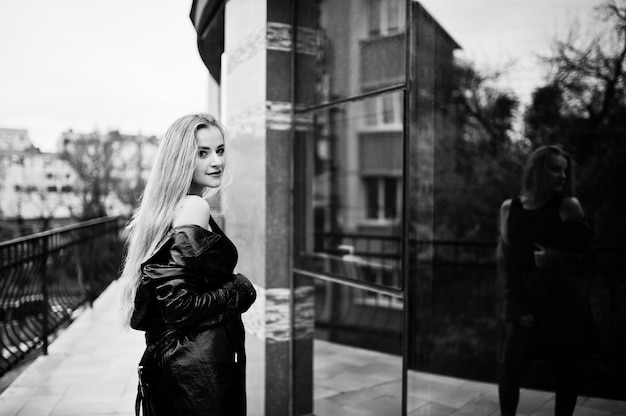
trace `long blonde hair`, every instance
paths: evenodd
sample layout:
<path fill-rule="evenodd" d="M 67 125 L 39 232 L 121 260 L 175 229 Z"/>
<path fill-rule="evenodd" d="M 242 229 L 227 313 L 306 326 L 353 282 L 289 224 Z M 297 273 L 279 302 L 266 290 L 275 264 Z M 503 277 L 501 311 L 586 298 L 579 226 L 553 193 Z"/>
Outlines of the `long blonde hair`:
<path fill-rule="evenodd" d="M 198 144 L 196 133 L 198 129 L 216 127 L 226 141 L 226 130 L 213 116 L 206 114 L 191 114 L 179 118 L 171 125 L 161 140 L 153 166 L 144 190 L 140 206 L 128 225 L 128 237 L 126 243 L 126 254 L 120 280 L 123 286 L 122 299 L 123 324 L 129 325 L 134 308 L 134 301 L 141 279 L 141 264 L 148 259 L 168 232 L 174 218 L 176 208 L 190 188 L 196 163 Z M 219 188 L 210 188 L 203 197 L 208 198 L 215 197 L 229 181 L 225 179 Z M 224 164 L 224 176 L 230 175 L 227 162 Z"/>

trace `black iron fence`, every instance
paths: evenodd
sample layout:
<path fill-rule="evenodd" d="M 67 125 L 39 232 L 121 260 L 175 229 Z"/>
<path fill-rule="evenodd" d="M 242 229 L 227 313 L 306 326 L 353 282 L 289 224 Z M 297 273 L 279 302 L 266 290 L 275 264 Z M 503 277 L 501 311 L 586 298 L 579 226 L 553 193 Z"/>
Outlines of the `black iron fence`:
<path fill-rule="evenodd" d="M 402 241 L 400 235 L 387 235 L 360 233 L 337 233 L 326 232 L 315 234 L 316 246 L 314 251 L 337 255 L 343 255 L 348 254 L 370 260 L 375 260 L 379 263 L 399 267 Z M 495 262 L 495 253 L 496 243 L 488 241 L 467 241 L 444 239 L 420 240 L 410 241 L 411 251 L 421 258 L 431 260 L 435 263 L 442 264 L 480 266 L 493 266 Z"/>
<path fill-rule="evenodd" d="M 448 240 L 412 241 L 412 253 L 417 253 L 417 271 L 431 283 L 428 296 L 431 309 L 429 316 L 429 331 L 419 333 L 420 345 L 428 345 L 429 359 L 421 368 L 431 372 L 485 381 L 494 382 L 504 329 L 501 314 L 501 300 L 496 263 L 496 243 Z M 399 354 L 401 350 L 401 327 L 403 300 L 393 291 L 402 287 L 400 268 L 400 237 L 352 233 L 326 233 L 317 235 L 315 252 L 300 255 L 299 265 L 311 277 L 320 276 L 310 282 L 315 288 L 315 329 L 318 337 L 370 349 Z M 626 246 L 596 244 L 594 263 L 590 269 L 590 301 L 600 344 L 597 361 L 582 366 L 585 380 L 581 385 L 586 394 L 623 400 L 626 392 L 626 257 Z M 533 380 L 528 384 L 540 388 L 546 380 Z"/>
<path fill-rule="evenodd" d="M 120 233 L 126 221 L 118 216 L 93 220 L 0 243 L 0 377 L 30 353 L 39 349 L 46 355 L 50 338 L 65 324 L 71 320 L 73 312 L 82 305 L 92 302 L 116 277 L 121 261 L 123 245 Z"/>

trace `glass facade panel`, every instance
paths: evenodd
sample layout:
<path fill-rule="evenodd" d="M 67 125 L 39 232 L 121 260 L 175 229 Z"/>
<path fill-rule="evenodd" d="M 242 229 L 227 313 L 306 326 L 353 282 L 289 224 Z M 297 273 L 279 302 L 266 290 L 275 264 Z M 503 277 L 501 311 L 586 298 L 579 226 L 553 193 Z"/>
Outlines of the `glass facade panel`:
<path fill-rule="evenodd" d="M 297 415 L 402 414 L 404 300 L 402 290 L 401 260 L 402 174 L 403 159 L 405 58 L 404 1 L 396 1 L 393 8 L 384 0 L 299 2 L 296 7 L 297 34 L 316 46 L 307 49 L 302 43 L 296 58 L 296 97 L 295 164 L 294 311 L 295 315 L 294 372 L 302 376 L 294 378 L 294 401 Z"/>
<path fill-rule="evenodd" d="M 381 101 L 379 95 L 314 111 L 311 115 L 313 122 L 311 127 L 298 133 L 299 160 L 306 168 L 300 170 L 302 184 L 299 188 L 303 221 L 299 225 L 301 229 L 296 265 L 315 271 L 377 284 L 383 282 L 394 288 L 402 288 L 399 270 L 401 252 L 400 229 L 401 209 L 402 125 L 371 125 L 367 123 L 366 111 L 372 107 L 371 103 Z M 401 102 L 402 91 L 384 95 L 392 102 Z M 335 263 L 345 263 L 340 267 L 336 267 Z"/>
<path fill-rule="evenodd" d="M 616 226 L 623 230 L 623 213 L 626 190 L 620 178 L 626 177 L 622 161 L 626 151 L 626 126 L 618 114 L 624 114 L 623 95 L 602 81 L 607 61 L 600 56 L 611 56 L 620 60 L 622 80 L 626 74 L 620 49 L 584 33 L 594 32 L 605 40 L 623 31 L 624 12 L 592 0 L 583 4 L 539 7 L 524 3 L 505 10 L 492 3 L 489 16 L 476 15 L 469 30 L 467 15 L 475 10 L 464 0 L 411 2 L 411 73 L 409 143 L 407 185 L 409 248 L 406 306 L 410 321 L 408 361 L 408 413 L 497 414 L 502 402 L 504 414 L 516 414 L 510 404 L 522 386 L 518 412 L 554 414 L 557 385 L 565 392 L 557 401 L 578 406 L 574 414 L 593 412 L 590 402 L 579 397 L 591 396 L 593 402 L 623 410 L 626 398 L 626 360 L 621 358 L 626 351 L 626 314 L 610 305 L 626 301 L 623 282 L 614 279 L 624 273 L 625 243 L 615 235 Z M 531 152 L 545 145 L 558 146 L 569 154 L 564 184 L 571 182 L 586 218 L 567 216 L 570 189 L 560 183 L 546 191 L 531 180 L 522 186 L 524 167 Z M 569 39 L 555 30 L 540 38 L 535 31 L 538 24 L 560 18 L 565 26 L 572 15 L 585 16 L 578 31 L 573 24 Z M 551 219 L 529 219 L 540 212 L 551 212 Z M 510 66 L 500 59 L 505 53 L 517 62 Z M 533 180 L 547 184 L 545 173 L 537 173 Z M 442 399 L 424 403 L 425 392 Z M 437 376 L 426 386 L 425 374 Z M 588 73 L 589 64 L 601 72 Z M 593 248 L 589 240 L 593 228 Z"/>
<path fill-rule="evenodd" d="M 577 356 L 566 362 L 568 378 L 552 371 L 550 359 L 527 362 L 521 386 L 542 393 L 522 393 L 521 405 L 530 413 L 553 413 L 557 378 L 577 381 L 578 394 L 612 401 L 578 401 L 579 413 L 593 412 L 591 402 L 622 409 L 626 398 L 626 312 L 616 305 L 626 304 L 624 281 L 626 249 L 623 238 L 626 189 L 623 185 L 626 151 L 623 96 L 624 57 L 615 46 L 614 39 L 623 39 L 624 10 L 609 5 L 593 10 L 602 2 L 590 0 L 586 6 L 562 6 L 560 17 L 574 9 L 586 16 L 584 24 L 599 34 L 613 33 L 613 41 L 599 42 L 592 38 L 562 39 L 555 31 L 553 42 L 538 39 L 532 23 L 545 17 L 528 3 L 516 5 L 514 15 L 493 3 L 493 20 L 477 15 L 468 29 L 468 17 L 476 8 L 461 0 L 431 0 L 399 2 L 381 0 L 308 2 L 298 13 L 298 23 L 317 35 L 316 53 L 298 54 L 296 66 L 296 114 L 307 122 L 295 127 L 296 219 L 295 252 L 296 288 L 311 292 L 309 350 L 316 361 L 335 344 L 352 348 L 362 342 L 367 350 L 399 356 L 405 369 L 405 414 L 498 414 L 498 380 L 503 373 L 502 359 L 509 337 L 523 323 L 508 316 L 505 295 L 511 290 L 503 255 L 501 205 L 525 193 L 521 185 L 524 164 L 532 150 L 544 145 L 558 145 L 572 156 L 567 163 L 578 201 L 594 231 L 593 246 L 551 246 L 576 256 L 550 270 L 573 272 L 560 286 L 541 282 L 546 303 L 572 311 L 577 318 L 535 335 L 549 344 L 559 337 L 570 341 L 557 344 Z M 362 330 L 355 319 L 367 310 L 390 316 L 389 327 L 399 330 L 398 350 L 385 350 L 353 334 Z M 314 374 L 316 414 L 335 408 L 322 399 L 327 393 L 333 406 L 342 400 L 327 390 L 323 373 Z M 513 51 L 521 66 L 502 65 L 503 51 Z M 553 218 L 559 226 L 569 226 L 559 204 Z M 621 65 L 611 73 L 601 56 L 609 56 Z M 590 73 L 584 69 L 590 58 L 600 72 Z M 578 338 L 562 329 L 585 328 Z M 535 60 L 542 52 L 550 61 Z M 609 72 L 617 77 L 607 84 Z M 328 299 L 342 299 L 338 305 Z M 479 31 L 474 21 L 482 21 Z"/>
<path fill-rule="evenodd" d="M 405 83 L 405 25 L 404 0 L 351 0 L 344 1 L 300 2 L 297 7 L 297 20 L 299 43 L 302 53 L 298 58 L 296 65 L 297 78 L 308 83 L 297 82 L 296 101 L 301 109 L 346 98 L 357 96 L 370 91 L 395 85 Z"/>
<path fill-rule="evenodd" d="M 302 337 L 297 341 L 302 350 L 310 354 L 308 365 L 312 369 L 313 399 L 298 396 L 307 389 L 303 384 L 295 393 L 297 402 L 300 407 L 297 414 L 314 414 L 318 416 L 332 416 L 366 414 L 401 416 L 402 380 L 402 302 L 396 296 L 325 280 L 295 274 L 295 290 L 300 293 L 307 292 L 308 296 L 297 296 L 295 308 L 299 310 L 305 309 L 313 313 L 313 330 L 308 333 L 310 341 L 307 348 L 302 348 Z M 303 366 L 306 354 L 296 355 L 296 368 Z M 310 370 L 304 373 L 311 374 Z"/>

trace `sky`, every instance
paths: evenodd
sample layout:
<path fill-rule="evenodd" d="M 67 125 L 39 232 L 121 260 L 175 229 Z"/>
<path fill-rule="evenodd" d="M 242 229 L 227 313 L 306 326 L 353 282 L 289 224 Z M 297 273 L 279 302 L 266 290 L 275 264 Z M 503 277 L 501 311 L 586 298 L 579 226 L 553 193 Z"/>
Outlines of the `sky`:
<path fill-rule="evenodd" d="M 32 142 L 43 151 L 54 151 L 60 134 L 68 129 L 83 132 L 118 130 L 122 133 L 161 136 L 176 118 L 189 112 L 208 111 L 208 73 L 197 52 L 195 32 L 189 17 L 191 0 L 1 0 L 0 5 L 0 127 L 27 129 Z"/>
<path fill-rule="evenodd" d="M 463 48 L 459 56 L 475 63 L 478 68 L 485 70 L 504 70 L 500 86 L 516 93 L 523 103 L 528 103 L 532 92 L 545 78 L 547 69 L 538 57 L 548 55 L 556 37 L 563 38 L 573 23 L 577 23 L 583 28 L 590 23 L 594 16 L 594 6 L 601 4 L 603 0 L 419 0 L 422 5 Z"/>
<path fill-rule="evenodd" d="M 69 129 L 80 132 L 119 130 L 123 134 L 162 135 L 172 121 L 185 113 L 208 110 L 208 73 L 197 52 L 195 33 L 189 17 L 191 0 L 1 0 L 0 5 L 0 127 L 27 129 L 34 144 L 44 151 L 54 151 L 60 134 Z M 544 69 L 534 56 L 538 53 L 546 53 L 554 36 L 564 31 L 573 19 L 587 19 L 598 0 L 421 0 L 422 4 L 463 48 L 463 55 L 485 68 L 500 68 L 515 62 L 502 81 L 525 100 L 541 79 Z"/>

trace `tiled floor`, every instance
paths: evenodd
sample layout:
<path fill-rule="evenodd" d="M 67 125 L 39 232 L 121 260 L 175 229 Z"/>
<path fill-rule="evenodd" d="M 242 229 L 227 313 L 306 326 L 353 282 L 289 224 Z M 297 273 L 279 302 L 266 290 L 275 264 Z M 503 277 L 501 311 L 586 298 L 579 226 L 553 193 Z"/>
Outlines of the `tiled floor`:
<path fill-rule="evenodd" d="M 365 416 L 385 416 L 400 415 L 401 385 L 401 363 L 399 357 L 320 341 L 315 341 L 315 411 L 316 416 L 356 415 Z M 411 371 L 408 378 L 408 412 L 410 416 L 462 416 L 499 416 L 497 386 L 493 384 L 474 382 L 461 379 Z M 554 412 L 554 397 L 552 393 L 530 390 L 522 390 L 518 412 L 518 416 L 552 416 Z M 626 402 L 580 397 L 574 416 L 626 416 Z"/>
<path fill-rule="evenodd" d="M 94 308 L 87 310 L 51 344 L 48 356 L 37 358 L 0 396 L 0 416 L 133 416 L 136 387 L 135 367 L 143 348 L 143 338 L 140 332 L 122 330 L 119 321 L 119 286 L 115 283 L 94 303 Z M 385 416 L 400 415 L 401 379 L 401 364 L 397 357 L 320 341 L 315 342 L 315 415 L 320 416 Z M 462 415 L 483 416 L 499 414 L 495 385 L 420 373 L 410 373 L 409 378 L 409 415 L 414 416 Z M 626 416 L 626 403 L 581 397 L 575 416 Z M 534 391 L 523 391 L 519 415 L 536 416 L 553 415 L 553 394 Z M 255 416 L 253 407 L 249 412 L 249 416 Z"/>

